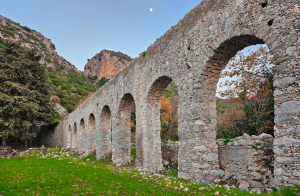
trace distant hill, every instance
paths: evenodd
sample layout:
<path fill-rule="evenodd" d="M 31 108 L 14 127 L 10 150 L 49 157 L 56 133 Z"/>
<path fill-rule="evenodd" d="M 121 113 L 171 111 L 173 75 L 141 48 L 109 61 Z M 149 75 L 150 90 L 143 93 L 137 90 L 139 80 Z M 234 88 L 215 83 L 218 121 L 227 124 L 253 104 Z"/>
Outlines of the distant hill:
<path fill-rule="evenodd" d="M 102 78 L 109 79 L 113 76 L 117 74 L 120 70 L 126 67 L 132 59 L 131 57 L 127 55 L 120 52 L 116 52 L 103 49 L 105 50 L 102 50 L 93 57 L 90 59 L 88 59 L 88 61 L 84 68 L 84 75 L 90 79 L 91 80 L 93 80 L 97 82 Z"/>
<path fill-rule="evenodd" d="M 1 15 L 0 16 L 0 37 L 3 39 L 15 42 L 20 41 L 22 46 L 30 48 L 37 48 L 40 54 L 42 54 L 42 58 L 40 62 L 41 64 L 45 64 L 47 67 L 51 67 L 63 73 L 69 73 L 71 69 L 79 73 L 81 72 L 72 64 L 61 56 L 57 54 L 55 46 L 50 39 L 45 37 L 39 32 L 29 28 L 30 27 L 23 26 Z"/>

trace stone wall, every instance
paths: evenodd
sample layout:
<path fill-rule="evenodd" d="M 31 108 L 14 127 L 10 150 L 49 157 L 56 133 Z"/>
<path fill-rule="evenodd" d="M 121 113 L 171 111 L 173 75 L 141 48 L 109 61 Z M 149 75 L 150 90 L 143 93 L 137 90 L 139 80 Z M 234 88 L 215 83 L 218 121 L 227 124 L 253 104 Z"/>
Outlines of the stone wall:
<path fill-rule="evenodd" d="M 41 130 L 38 134 L 36 140 L 37 144 L 35 145 L 40 146 L 44 145 L 46 147 L 63 146 L 63 122 L 55 125 L 49 126 L 43 126 L 42 125 Z"/>
<path fill-rule="evenodd" d="M 252 135 L 251 137 L 245 133 L 243 136 L 236 138 L 230 142 L 227 143 L 223 141 L 218 141 L 219 151 L 219 161 L 220 167 L 223 171 L 219 173 L 216 173 L 217 177 L 221 177 L 222 181 L 228 184 L 234 184 L 243 190 L 250 190 L 254 188 L 258 188 L 262 190 L 259 191 L 264 191 L 263 189 L 269 188 L 273 186 L 276 186 L 276 182 L 274 180 L 274 167 L 273 138 L 271 135 L 266 134 L 262 134 L 258 136 Z"/>

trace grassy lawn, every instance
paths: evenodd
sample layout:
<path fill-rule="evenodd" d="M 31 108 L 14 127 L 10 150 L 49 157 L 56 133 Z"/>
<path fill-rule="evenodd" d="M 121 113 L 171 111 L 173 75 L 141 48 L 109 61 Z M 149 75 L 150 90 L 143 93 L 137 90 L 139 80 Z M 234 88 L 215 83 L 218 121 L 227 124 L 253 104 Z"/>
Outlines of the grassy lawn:
<path fill-rule="evenodd" d="M 207 186 L 199 185 L 189 181 L 180 180 L 170 176 L 166 176 L 163 178 L 158 178 L 135 171 L 131 168 L 117 168 L 109 163 L 104 163 L 104 160 L 85 162 L 86 158 L 81 160 L 70 153 L 70 157 L 66 151 L 59 151 L 52 148 L 44 154 L 40 154 L 41 150 L 35 150 L 31 151 L 31 156 L 27 155 L 22 157 L 10 159 L 0 159 L 0 195 L 81 195 L 85 194 L 96 195 L 229 195 L 257 195 L 235 189 L 227 189 L 221 186 Z M 300 186 L 292 187 L 280 192 L 260 195 L 296 195 L 295 192 L 300 192 Z M 56 154 L 63 158 L 61 160 L 50 158 Z"/>

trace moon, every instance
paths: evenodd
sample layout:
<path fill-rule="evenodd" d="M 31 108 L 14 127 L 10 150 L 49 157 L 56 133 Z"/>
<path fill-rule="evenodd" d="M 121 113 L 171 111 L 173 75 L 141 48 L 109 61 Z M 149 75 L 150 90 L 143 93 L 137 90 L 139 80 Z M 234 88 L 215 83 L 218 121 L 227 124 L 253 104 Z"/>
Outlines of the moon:
<path fill-rule="evenodd" d="M 154 11 L 152 10 L 154 9 L 150 8 L 150 12 Z"/>

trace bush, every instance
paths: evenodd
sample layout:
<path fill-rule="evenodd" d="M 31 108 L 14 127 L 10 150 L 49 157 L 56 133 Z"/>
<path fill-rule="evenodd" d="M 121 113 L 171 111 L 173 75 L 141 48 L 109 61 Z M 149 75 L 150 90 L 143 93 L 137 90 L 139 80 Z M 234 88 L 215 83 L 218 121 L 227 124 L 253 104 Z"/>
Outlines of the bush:
<path fill-rule="evenodd" d="M 42 48 L 46 48 L 46 45 L 44 43 L 40 42 L 40 44 Z"/>
<path fill-rule="evenodd" d="M 14 36 L 14 32 L 10 30 L 4 29 L 2 31 L 4 34 L 4 36 Z"/>
<path fill-rule="evenodd" d="M 27 38 L 37 41 L 39 41 L 39 40 L 36 36 L 26 33 L 25 36 L 26 34 Z"/>
<path fill-rule="evenodd" d="M 103 77 L 99 80 L 98 84 L 101 88 L 105 83 L 109 81 L 109 79 L 107 79 L 104 77 Z"/>
<path fill-rule="evenodd" d="M 112 55 L 118 57 L 118 60 L 122 62 L 122 60 L 130 61 L 133 59 L 131 57 L 119 51 L 117 52 L 112 51 Z M 101 62 L 101 59 L 100 60 Z"/>
<path fill-rule="evenodd" d="M 97 79 L 97 75 L 93 76 L 88 75 L 88 79 L 91 80 L 96 80 Z"/>
<path fill-rule="evenodd" d="M 15 28 L 11 26 L 5 26 L 5 29 L 12 31 L 15 31 Z"/>
<path fill-rule="evenodd" d="M 28 32 L 29 32 L 33 31 L 29 28 L 25 26 L 22 28 Z"/>
<path fill-rule="evenodd" d="M 52 61 L 51 58 L 47 57 L 43 59 L 45 60 L 45 61 L 49 63 L 53 62 Z"/>

